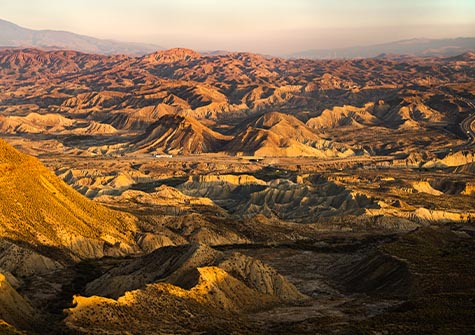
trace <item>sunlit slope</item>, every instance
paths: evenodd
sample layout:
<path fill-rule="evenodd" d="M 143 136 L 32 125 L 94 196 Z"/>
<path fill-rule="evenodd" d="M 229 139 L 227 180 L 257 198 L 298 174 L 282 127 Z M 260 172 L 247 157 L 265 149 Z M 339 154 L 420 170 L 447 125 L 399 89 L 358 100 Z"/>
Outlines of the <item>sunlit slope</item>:
<path fill-rule="evenodd" d="M 106 254 L 128 253 L 134 249 L 134 243 L 130 233 L 135 227 L 134 218 L 108 209 L 89 200 L 72 189 L 48 170 L 36 159 L 19 152 L 0 139 L 0 236 L 15 241 L 24 242 L 33 246 L 42 245 L 59 248 L 67 248 L 77 255 L 83 257 L 100 257 Z"/>

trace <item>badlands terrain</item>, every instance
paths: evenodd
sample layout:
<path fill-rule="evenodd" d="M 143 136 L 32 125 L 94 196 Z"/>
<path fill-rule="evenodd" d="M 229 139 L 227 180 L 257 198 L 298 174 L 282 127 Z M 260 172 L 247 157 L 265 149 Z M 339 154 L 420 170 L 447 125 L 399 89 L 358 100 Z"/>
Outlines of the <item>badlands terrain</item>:
<path fill-rule="evenodd" d="M 282 59 L 247 53 L 220 53 L 203 55 L 188 49 L 165 50 L 139 57 L 94 55 L 71 51 L 44 51 L 36 49 L 1 49 L 0 54 L 0 283 L 0 333 L 15 334 L 468 334 L 475 331 L 475 91 L 475 54 L 469 52 L 453 57 L 406 57 L 386 55 L 366 59 L 336 60 Z"/>

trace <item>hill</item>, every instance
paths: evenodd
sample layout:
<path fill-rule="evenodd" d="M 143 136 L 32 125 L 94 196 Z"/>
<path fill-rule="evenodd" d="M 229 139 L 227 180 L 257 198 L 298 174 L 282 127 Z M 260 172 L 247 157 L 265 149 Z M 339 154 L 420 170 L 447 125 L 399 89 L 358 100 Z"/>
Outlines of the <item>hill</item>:
<path fill-rule="evenodd" d="M 123 254 L 132 253 L 136 245 L 130 233 L 135 229 L 134 218 L 130 216 L 111 210 L 91 201 L 78 193 L 59 179 L 36 159 L 19 152 L 0 139 L 0 237 L 39 249 L 46 247 L 71 253 L 82 258 L 101 257 L 105 255 Z"/>
<path fill-rule="evenodd" d="M 350 150 L 348 150 L 345 146 L 333 143 L 320 137 L 302 122 L 293 116 L 275 112 L 269 112 L 257 117 L 252 118 L 239 126 L 243 130 L 223 149 L 227 152 L 237 154 L 264 156 L 313 156 L 322 157 L 327 156 L 332 157 L 355 154 Z"/>
<path fill-rule="evenodd" d="M 191 154 L 211 152 L 217 152 L 229 139 L 229 138 L 210 129 L 191 117 L 167 114 L 163 116 L 155 123 L 150 126 L 145 133 L 139 137 L 134 145 L 140 150 L 144 150 L 150 152 L 176 154 Z"/>
<path fill-rule="evenodd" d="M 192 331 L 205 331 L 211 328 L 220 333 L 229 333 L 230 328 L 238 333 L 248 333 L 240 313 L 264 308 L 280 302 L 302 302 L 306 297 L 273 268 L 257 260 L 239 253 L 234 253 L 228 256 L 205 245 L 186 245 L 175 247 L 165 247 L 141 258 L 134 259 L 110 271 L 87 285 L 86 293 L 90 297 L 76 296 L 74 307 L 67 310 L 66 326 L 79 333 L 100 333 L 106 331 L 131 331 L 143 333 L 148 329 L 159 329 L 168 333 L 188 333 Z"/>
<path fill-rule="evenodd" d="M 189 49 L 183 48 L 175 48 L 173 49 L 165 50 L 152 53 L 142 57 L 141 60 L 142 62 L 152 64 L 166 64 L 175 63 L 181 61 L 189 61 L 200 58 L 202 56 L 197 52 Z"/>
<path fill-rule="evenodd" d="M 406 58 L 381 57 L 366 59 L 332 60 L 284 59 L 246 53 L 203 55 L 188 49 L 179 48 L 152 53 L 143 57 L 93 55 L 74 51 L 47 51 L 29 48 L 0 50 L 0 85 L 8 90 L 0 90 L 1 131 L 10 135 L 28 134 L 41 147 L 29 153 L 44 151 L 45 134 L 64 135 L 59 139 L 65 150 L 79 154 L 122 154 L 125 147 L 149 152 L 227 152 L 232 154 L 261 153 L 267 155 L 332 157 L 352 155 L 346 148 L 371 148 L 368 152 L 384 154 L 410 150 L 426 150 L 426 139 L 415 140 L 424 129 L 438 148 L 447 147 L 459 134 L 459 124 L 470 107 L 473 94 L 470 82 L 475 74 L 472 54 L 466 53 L 458 57 Z M 193 125 L 185 136 L 182 127 L 172 134 L 172 139 L 157 139 L 169 130 L 161 127 L 149 138 L 154 144 L 143 142 L 148 128 L 165 114 L 178 114 L 188 118 L 188 123 Z M 295 119 L 294 124 L 288 120 L 269 127 L 251 123 L 259 116 L 276 110 Z M 56 113 L 72 124 L 58 127 L 50 122 Z M 229 144 L 230 139 L 210 131 L 217 129 L 237 138 Z M 172 129 L 182 121 L 169 121 Z M 399 136 L 407 131 L 414 132 L 414 136 Z M 373 145 L 376 131 L 379 144 Z M 95 140 L 85 146 L 83 140 Z M 190 147 L 180 148 L 181 141 Z M 64 140 L 67 134 L 78 134 Z M 460 87 L 450 84 L 458 82 L 462 83 Z"/>

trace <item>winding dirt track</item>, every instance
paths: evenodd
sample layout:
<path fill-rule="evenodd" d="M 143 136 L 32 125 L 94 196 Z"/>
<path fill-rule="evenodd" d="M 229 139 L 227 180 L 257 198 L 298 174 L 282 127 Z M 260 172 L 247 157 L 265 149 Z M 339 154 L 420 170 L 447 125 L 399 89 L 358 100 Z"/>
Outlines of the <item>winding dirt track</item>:
<path fill-rule="evenodd" d="M 460 124 L 460 127 L 463 133 L 466 135 L 467 139 L 466 143 L 454 147 L 453 150 L 456 151 L 466 149 L 474 145 L 475 145 L 475 130 L 474 132 L 475 126 L 475 105 L 471 102 L 465 99 L 464 100 L 472 109 L 472 111 L 468 117 L 463 120 Z"/>

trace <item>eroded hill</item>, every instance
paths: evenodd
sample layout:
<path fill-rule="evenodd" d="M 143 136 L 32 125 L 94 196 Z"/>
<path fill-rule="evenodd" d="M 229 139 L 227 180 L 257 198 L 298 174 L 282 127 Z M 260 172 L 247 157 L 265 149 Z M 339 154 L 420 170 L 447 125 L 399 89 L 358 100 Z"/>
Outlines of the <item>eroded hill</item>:
<path fill-rule="evenodd" d="M 6 134 L 28 134 L 37 141 L 55 141 L 71 152 L 86 154 L 102 153 L 125 154 L 146 148 L 152 125 L 156 129 L 152 136 L 155 143 L 149 151 L 181 153 L 222 152 L 226 154 L 250 154 L 272 156 L 345 156 L 366 153 L 382 155 L 427 151 L 428 143 L 435 150 L 449 147 L 454 143 L 463 143 L 464 135 L 460 131 L 459 123 L 469 115 L 474 94 L 473 81 L 473 60 L 470 56 L 445 58 L 380 58 L 349 60 L 287 60 L 245 53 L 232 53 L 204 56 L 189 49 L 172 49 L 137 58 L 122 56 L 101 56 L 69 51 L 42 51 L 34 49 L 12 50 L 0 51 L 0 84 L 9 89 L 0 93 L 1 109 L 0 130 Z M 187 118 L 191 134 L 181 134 L 188 127 L 166 115 Z M 272 126 L 264 127 L 258 122 L 261 118 L 269 120 L 279 118 Z"/>
<path fill-rule="evenodd" d="M 0 211 L 2 225 L 1 230 L 2 238 L 36 247 L 46 247 L 69 251 L 80 257 L 100 257 L 107 255 L 132 253 L 136 247 L 131 234 L 136 230 L 135 218 L 120 213 L 112 211 L 89 200 L 79 194 L 59 179 L 36 159 L 19 152 L 0 139 L 0 165 L 1 171 L 0 182 L 2 186 L 0 193 L 1 204 Z"/>

